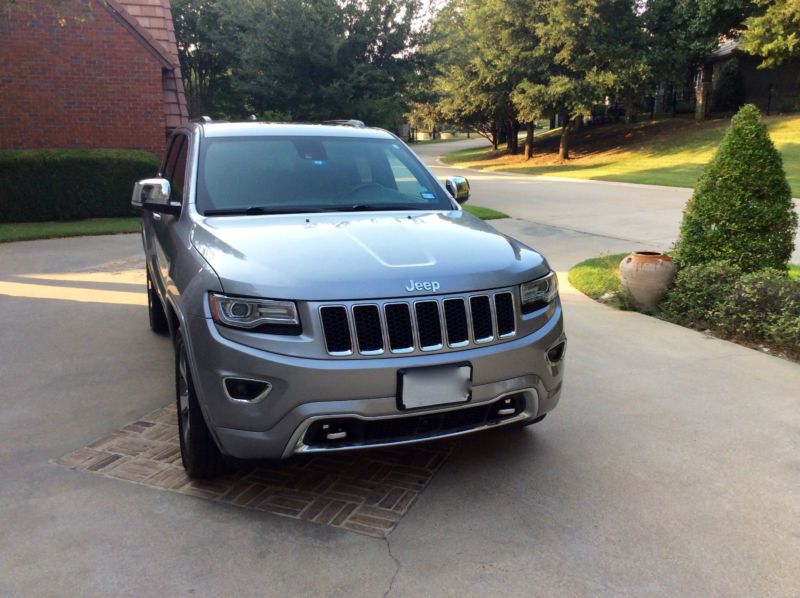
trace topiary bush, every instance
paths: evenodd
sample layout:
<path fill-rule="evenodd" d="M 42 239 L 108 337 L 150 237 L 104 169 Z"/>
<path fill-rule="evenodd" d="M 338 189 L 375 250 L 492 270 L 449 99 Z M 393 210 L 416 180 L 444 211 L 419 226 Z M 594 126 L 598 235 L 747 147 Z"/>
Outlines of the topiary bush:
<path fill-rule="evenodd" d="M 156 175 L 159 163 L 152 154 L 138 151 L 106 149 L 57 149 L 53 150 L 0 150 L 0 222 L 24 222 L 129 216 L 134 215 L 130 201 L 134 181 Z"/>
<path fill-rule="evenodd" d="M 746 273 L 766 268 L 785 270 L 793 251 L 797 217 L 780 155 L 774 146 L 755 106 L 747 104 L 734 116 L 717 152 L 702 174 L 684 212 L 679 239 L 675 248 L 674 257 L 680 268 L 721 260 L 730 262 Z"/>

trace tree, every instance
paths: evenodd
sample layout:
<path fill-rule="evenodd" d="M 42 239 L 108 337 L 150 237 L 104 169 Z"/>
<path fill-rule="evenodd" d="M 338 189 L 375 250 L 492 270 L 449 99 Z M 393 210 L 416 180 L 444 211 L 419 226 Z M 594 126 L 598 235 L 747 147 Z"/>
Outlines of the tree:
<path fill-rule="evenodd" d="M 534 131 L 536 121 L 544 116 L 552 104 L 547 94 L 547 89 L 544 85 L 531 82 L 529 79 L 524 79 L 515 89 L 511 97 L 514 106 L 520 119 L 527 123 L 527 131 L 525 147 L 525 160 L 531 159 L 533 153 Z"/>
<path fill-rule="evenodd" d="M 744 20 L 753 10 L 753 0 L 647 0 L 642 15 L 642 20 L 648 36 L 649 52 L 649 63 L 662 80 L 679 84 L 685 83 L 718 45 L 720 38 L 732 38 L 741 30 Z"/>
<path fill-rule="evenodd" d="M 650 85 L 646 58 L 647 46 L 637 12 L 636 0 L 539 0 L 536 9 L 541 17 L 533 22 L 533 30 L 540 43 L 535 57 L 544 62 L 546 74 L 539 95 L 549 101 L 554 111 L 560 115 L 562 132 L 559 154 L 562 159 L 568 159 L 570 132 L 576 117 L 591 114 L 592 105 L 607 98 L 622 102 L 632 109 L 634 103 Z"/>
<path fill-rule="evenodd" d="M 757 4 L 763 12 L 757 16 L 752 16 L 745 21 L 746 29 L 744 34 L 742 47 L 746 52 L 761 56 L 762 60 L 760 67 L 767 68 L 777 66 L 790 59 L 800 57 L 800 3 L 796 0 L 757 0 Z"/>
<path fill-rule="evenodd" d="M 721 112 L 733 112 L 739 109 L 744 102 L 744 89 L 739 67 L 739 62 L 737 58 L 732 58 L 723 65 L 715 82 L 712 105 L 714 111 Z"/>
<path fill-rule="evenodd" d="M 241 100 L 231 90 L 231 67 L 235 61 L 235 49 L 228 41 L 236 33 L 224 26 L 222 4 L 215 0 L 172 0 L 172 9 L 181 67 L 190 115 L 215 114 L 223 116 L 230 116 L 240 109 Z"/>
<path fill-rule="evenodd" d="M 535 41 L 525 25 L 528 3 L 523 0 L 452 0 L 441 9 L 433 21 L 423 52 L 431 66 L 430 81 L 435 92 L 438 111 L 446 121 L 458 124 L 483 136 L 492 142 L 494 149 L 504 137 L 512 154 L 518 152 L 517 139 L 519 123 L 511 98 L 513 90 L 531 68 L 530 61 Z"/>
<path fill-rule="evenodd" d="M 372 124 L 393 127 L 400 123 L 406 110 L 405 89 L 413 76 L 415 35 L 411 28 L 419 8 L 418 0 L 341 0 L 176 0 L 176 30 L 187 89 L 194 102 L 208 112 L 222 113 L 235 118 L 250 114 L 273 115 L 282 119 L 321 120 L 336 118 L 357 118 Z"/>
<path fill-rule="evenodd" d="M 716 154 L 703 173 L 685 210 L 675 253 L 676 260 L 681 268 L 716 261 L 728 261 L 746 272 L 769 268 L 785 270 L 794 249 L 794 237 L 797 226 L 797 217 L 780 155 L 773 144 L 755 106 L 749 104 L 744 106 L 734 117 Z"/>

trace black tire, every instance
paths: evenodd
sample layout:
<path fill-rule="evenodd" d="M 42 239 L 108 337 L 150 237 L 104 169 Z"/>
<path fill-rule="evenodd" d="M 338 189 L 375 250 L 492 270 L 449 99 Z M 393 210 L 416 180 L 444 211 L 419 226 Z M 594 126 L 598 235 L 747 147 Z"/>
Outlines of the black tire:
<path fill-rule="evenodd" d="M 177 329 L 175 339 L 175 358 L 176 402 L 182 463 L 188 476 L 195 479 L 207 479 L 215 477 L 226 471 L 226 463 L 205 421 L 195 392 L 181 331 Z"/>
<path fill-rule="evenodd" d="M 152 331 L 158 334 L 166 334 L 169 330 L 169 323 L 162 303 L 154 286 L 150 275 L 149 268 L 146 268 L 148 310 L 149 320 L 149 324 Z"/>

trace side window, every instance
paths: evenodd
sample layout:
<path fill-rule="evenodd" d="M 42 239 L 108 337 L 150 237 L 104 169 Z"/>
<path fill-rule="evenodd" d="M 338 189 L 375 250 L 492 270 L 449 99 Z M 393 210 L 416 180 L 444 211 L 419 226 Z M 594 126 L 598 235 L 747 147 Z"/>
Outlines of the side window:
<path fill-rule="evenodd" d="M 170 179 L 172 190 L 172 201 L 181 202 L 185 182 L 188 148 L 188 140 L 185 136 L 181 136 L 181 142 L 177 154 L 172 175 Z"/>

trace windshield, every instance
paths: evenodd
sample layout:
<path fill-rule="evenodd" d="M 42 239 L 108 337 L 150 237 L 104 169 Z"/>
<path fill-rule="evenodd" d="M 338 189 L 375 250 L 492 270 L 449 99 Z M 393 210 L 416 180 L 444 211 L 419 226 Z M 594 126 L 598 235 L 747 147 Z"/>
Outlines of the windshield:
<path fill-rule="evenodd" d="M 452 203 L 436 182 L 403 144 L 395 140 L 329 137 L 273 137 L 205 138 L 201 145 L 196 208 L 204 215 L 221 215 L 339 211 L 401 210 L 452 210 Z"/>

